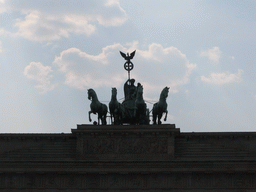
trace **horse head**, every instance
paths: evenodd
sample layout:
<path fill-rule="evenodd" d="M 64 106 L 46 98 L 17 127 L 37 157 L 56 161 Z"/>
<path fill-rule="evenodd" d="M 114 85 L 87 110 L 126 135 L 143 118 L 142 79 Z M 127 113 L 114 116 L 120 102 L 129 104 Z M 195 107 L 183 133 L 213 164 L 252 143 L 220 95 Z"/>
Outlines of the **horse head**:
<path fill-rule="evenodd" d="M 164 88 L 167 95 L 168 97 L 168 94 L 170 87 L 165 86 L 167 87 Z"/>
<path fill-rule="evenodd" d="M 93 96 L 94 97 L 96 94 L 94 90 L 90 88 L 91 89 L 86 90 L 88 91 L 88 99 L 91 100 Z"/>
<path fill-rule="evenodd" d="M 162 90 L 160 98 L 165 98 L 166 99 L 168 97 L 169 87 L 166 87 Z"/>
<path fill-rule="evenodd" d="M 112 89 L 112 95 L 117 95 L 117 90 L 114 86 Z"/>
<path fill-rule="evenodd" d="M 135 98 L 139 100 L 143 100 L 143 87 L 139 82 L 137 88 L 136 93 L 136 97 Z"/>
<path fill-rule="evenodd" d="M 137 93 L 143 93 L 143 87 L 139 82 L 137 88 Z"/>

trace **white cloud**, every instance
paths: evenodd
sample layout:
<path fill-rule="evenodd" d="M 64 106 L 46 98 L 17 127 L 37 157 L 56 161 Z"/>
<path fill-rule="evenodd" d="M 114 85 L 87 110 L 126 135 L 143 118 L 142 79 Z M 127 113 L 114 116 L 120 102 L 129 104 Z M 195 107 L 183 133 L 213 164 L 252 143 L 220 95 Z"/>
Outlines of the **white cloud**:
<path fill-rule="evenodd" d="M 214 48 L 205 51 L 201 51 L 200 56 L 205 57 L 207 57 L 211 60 L 215 62 L 219 62 L 219 60 L 221 56 L 221 53 L 223 52 L 221 52 L 219 47 L 212 47 Z"/>
<path fill-rule="evenodd" d="M 190 63 L 185 54 L 184 55 L 181 51 L 174 47 L 170 47 L 164 48 L 162 45 L 154 43 L 149 46 L 148 50 L 144 51 L 142 50 L 138 50 L 138 67 L 139 69 L 137 74 L 136 72 L 136 76 L 142 78 L 144 84 L 150 84 L 147 86 L 153 90 L 157 90 L 160 87 L 164 85 L 169 86 L 171 92 L 178 92 L 178 87 L 189 83 L 190 79 L 189 80 L 190 75 L 195 68 L 197 64 Z M 148 76 L 148 74 L 154 74 L 154 76 Z M 140 74 L 143 72 L 143 75 Z"/>
<path fill-rule="evenodd" d="M 50 16 L 44 14 L 38 11 L 33 11 L 26 15 L 25 20 L 17 20 L 15 25 L 18 29 L 16 35 L 33 41 L 51 41 L 58 40 L 62 37 L 68 37 L 70 33 L 81 34 L 91 35 L 95 31 L 95 27 L 87 22 L 85 18 L 77 16 L 66 16 L 62 17 L 50 15 Z"/>
<path fill-rule="evenodd" d="M 0 36 L 4 35 L 3 36 L 5 35 L 16 36 L 14 35 L 10 32 L 2 28 L 0 28 Z"/>
<path fill-rule="evenodd" d="M 210 77 L 201 76 L 201 80 L 207 83 L 216 84 L 220 85 L 225 84 L 237 82 L 241 82 L 242 81 L 242 77 L 243 71 L 244 70 L 238 69 L 238 73 L 234 74 L 234 73 L 227 72 L 223 73 L 211 73 Z"/>
<path fill-rule="evenodd" d="M 31 62 L 24 70 L 24 75 L 28 78 L 34 80 L 38 83 L 35 87 L 40 90 L 40 93 L 45 93 L 49 91 L 54 89 L 56 85 L 51 83 L 51 80 L 53 76 L 51 75 L 52 71 L 52 70 L 50 66 L 44 66 L 42 63 L 38 62 Z"/>
<path fill-rule="evenodd" d="M 76 48 L 71 48 L 61 52 L 60 56 L 56 57 L 53 63 L 58 66 L 60 71 L 64 73 L 66 77 L 65 83 L 69 86 L 74 87 L 78 89 L 84 89 L 90 86 L 95 87 L 108 86 L 112 86 L 115 84 L 120 85 L 124 77 L 125 73 L 119 73 L 120 69 L 118 66 L 119 64 L 114 61 L 119 49 L 121 50 L 122 46 L 119 44 L 113 44 L 115 45 L 108 46 L 102 49 L 102 53 L 98 55 L 94 56 L 95 55 L 90 55 Z"/>
<path fill-rule="evenodd" d="M 0 14 L 6 12 L 7 11 L 7 7 L 5 5 L 5 0 L 0 0 Z"/>
<path fill-rule="evenodd" d="M 61 52 L 60 56 L 56 57 L 53 63 L 58 66 L 60 71 L 64 73 L 66 78 L 65 83 L 70 86 L 80 89 L 85 89 L 89 87 L 99 87 L 106 86 L 110 87 L 115 86 L 117 87 L 122 85 L 127 78 L 127 72 L 122 68 L 125 61 L 119 54 L 119 50 L 126 52 L 130 52 L 136 49 L 138 42 L 134 42 L 128 49 L 120 44 L 114 44 L 103 48 L 101 53 L 97 55 L 90 55 L 76 48 L 71 48 Z M 138 82 L 143 84 L 145 90 L 149 92 L 159 92 L 166 86 L 170 87 L 170 92 L 177 92 L 179 86 L 189 83 L 189 78 L 192 71 L 196 66 L 196 64 L 191 64 L 183 53 L 174 47 L 163 48 L 160 44 L 151 44 L 148 48 L 148 50 L 143 50 L 137 49 L 134 59 L 132 61 L 134 64 L 134 68 L 131 72 L 131 78 L 135 78 L 137 83 Z"/>
<path fill-rule="evenodd" d="M 98 24 L 108 27 L 109 26 L 116 26 L 120 25 L 126 21 L 126 14 L 120 5 L 118 1 L 90 1 L 67 1 L 63 2 L 58 0 L 42 1 L 30 1 L 22 2 L 15 0 L 11 0 L 7 3 L 3 4 L 2 12 L 7 9 L 11 12 L 20 12 L 19 17 L 16 18 L 14 27 L 18 30 L 14 34 L 19 37 L 23 37 L 32 41 L 51 41 L 58 40 L 63 37 L 67 37 L 71 34 L 81 34 L 90 35 L 95 32 Z"/>

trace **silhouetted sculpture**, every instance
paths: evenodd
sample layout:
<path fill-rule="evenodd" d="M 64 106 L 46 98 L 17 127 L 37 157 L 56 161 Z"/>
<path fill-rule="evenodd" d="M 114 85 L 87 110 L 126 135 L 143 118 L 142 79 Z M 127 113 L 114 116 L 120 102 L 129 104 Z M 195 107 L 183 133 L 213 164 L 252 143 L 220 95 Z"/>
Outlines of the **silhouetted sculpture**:
<path fill-rule="evenodd" d="M 134 115 L 136 119 L 137 124 L 149 124 L 149 119 L 147 115 L 147 107 L 145 102 L 143 98 L 143 86 L 139 83 L 138 82 L 136 97 L 135 104 L 135 108 Z"/>
<path fill-rule="evenodd" d="M 135 100 L 136 96 L 136 93 L 137 89 L 135 85 L 134 86 L 135 80 L 133 79 L 129 79 L 125 82 L 124 87 L 125 100 L 127 100 L 132 99 L 130 100 Z"/>
<path fill-rule="evenodd" d="M 167 87 L 165 87 L 162 91 L 160 95 L 160 98 L 158 102 L 153 105 L 153 111 L 152 109 L 153 117 L 153 124 L 156 124 L 157 118 L 158 120 L 158 124 L 161 124 L 161 120 L 163 113 L 166 113 L 164 120 L 165 121 L 166 121 L 168 112 L 167 110 L 167 106 L 168 106 L 166 102 L 166 98 L 168 97 L 169 88 Z"/>
<path fill-rule="evenodd" d="M 143 98 L 143 88 L 141 84 L 139 82 L 137 87 L 134 85 L 135 81 L 134 79 L 129 79 L 125 82 L 124 87 L 124 91 L 125 99 L 122 103 L 123 111 L 123 123 L 136 124 L 149 124 L 149 116 L 147 112 L 146 104 Z"/>
<path fill-rule="evenodd" d="M 114 119 L 114 123 L 115 125 L 122 124 L 122 120 L 123 114 L 122 116 L 123 110 L 123 106 L 122 108 L 121 102 L 120 104 L 117 100 L 117 90 L 116 88 L 112 88 L 112 95 L 111 100 L 109 104 L 109 108 L 111 119 L 111 123 L 113 123 L 113 117 Z"/>
<path fill-rule="evenodd" d="M 129 60 L 133 59 L 133 58 L 135 55 L 136 50 L 134 51 L 129 55 L 129 54 L 128 52 L 126 56 L 125 53 L 124 53 L 120 51 L 121 56 L 126 60 L 125 64 L 124 65 L 124 69 L 128 71 L 128 79 L 130 79 L 130 72 L 133 68 L 134 66 L 132 62 Z"/>
<path fill-rule="evenodd" d="M 132 60 L 135 55 L 136 50 L 134 51 L 129 55 L 129 53 L 127 53 L 127 55 L 124 53 L 120 51 L 121 56 L 126 60 L 128 61 L 126 62 L 130 62 L 131 58 Z"/>
<path fill-rule="evenodd" d="M 104 104 L 100 103 L 97 97 L 96 92 L 92 89 L 88 89 L 88 99 L 92 101 L 90 105 L 91 111 L 89 111 L 89 119 L 90 123 L 92 121 L 90 116 L 92 112 L 94 114 L 98 113 L 98 124 L 100 124 L 100 119 L 102 124 L 102 125 L 106 125 L 106 117 L 108 110 L 107 106 Z"/>
<path fill-rule="evenodd" d="M 130 79 L 130 72 L 133 68 L 133 64 L 131 61 L 135 55 L 136 50 L 131 53 L 132 54 L 127 53 L 127 55 L 120 51 L 120 53 L 126 61 L 124 67 L 128 72 L 128 80 L 124 84 L 123 91 L 124 89 L 124 100 L 121 104 L 117 100 L 117 89 L 112 87 L 112 93 L 111 100 L 109 103 L 109 109 L 111 121 L 111 124 L 119 125 L 122 124 L 149 124 L 150 120 L 149 119 L 149 110 L 143 98 L 143 86 L 139 83 L 135 87 L 135 79 Z M 98 124 L 100 124 L 100 120 L 103 125 L 107 124 L 106 123 L 107 110 L 107 106 L 99 102 L 96 94 L 93 89 L 88 89 L 88 98 L 92 101 L 90 106 L 92 111 L 89 111 L 89 121 L 91 121 L 90 113 L 94 113 L 94 114 L 98 113 Z M 161 118 L 164 112 L 166 114 L 164 120 L 166 122 L 168 112 L 167 107 L 166 99 L 168 96 L 169 87 L 165 87 L 161 93 L 160 97 L 159 102 L 155 103 L 152 110 L 153 116 L 153 124 L 161 124 Z M 97 122 L 93 123 L 97 125 Z"/>

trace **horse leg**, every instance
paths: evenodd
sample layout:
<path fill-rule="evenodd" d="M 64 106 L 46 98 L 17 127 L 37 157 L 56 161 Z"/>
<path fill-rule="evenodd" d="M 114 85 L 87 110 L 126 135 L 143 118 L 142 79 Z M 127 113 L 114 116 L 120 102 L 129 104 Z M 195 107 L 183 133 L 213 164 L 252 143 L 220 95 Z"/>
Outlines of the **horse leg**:
<path fill-rule="evenodd" d="M 110 115 L 111 124 L 113 124 L 113 114 L 111 112 Z"/>
<path fill-rule="evenodd" d="M 106 115 L 103 115 L 102 118 L 102 124 L 105 125 L 107 124 L 106 119 Z"/>
<path fill-rule="evenodd" d="M 104 114 L 100 114 L 100 117 L 102 125 L 106 125 L 106 117 L 107 113 L 102 113 Z"/>
<path fill-rule="evenodd" d="M 114 125 L 118 124 L 118 111 L 116 107 L 113 113 L 114 121 Z"/>
<path fill-rule="evenodd" d="M 117 108 L 115 109 L 114 118 L 114 123 L 115 125 L 119 124 L 119 112 Z"/>
<path fill-rule="evenodd" d="M 118 113 L 117 118 L 117 122 L 118 120 L 117 124 L 120 125 L 122 124 L 123 114 L 123 112 L 121 104 L 119 102 L 118 106 L 117 115 Z"/>
<path fill-rule="evenodd" d="M 154 104 L 153 107 L 152 111 L 153 117 L 153 124 L 157 124 L 156 121 L 157 121 L 158 111 L 158 102 Z"/>
<path fill-rule="evenodd" d="M 98 125 L 100 125 L 101 116 L 98 112 Z M 101 120 L 101 122 L 102 122 L 102 121 Z"/>
<path fill-rule="evenodd" d="M 154 107 L 152 111 L 153 121 L 154 126 L 156 123 L 156 113 Z"/>
<path fill-rule="evenodd" d="M 143 124 L 147 124 L 147 111 L 146 104 L 144 104 L 143 109 L 143 118 L 142 116 L 143 120 Z"/>
<path fill-rule="evenodd" d="M 158 123 L 159 125 L 162 124 L 161 120 L 162 116 L 162 113 L 158 114 Z"/>
<path fill-rule="evenodd" d="M 149 109 L 147 107 L 146 111 L 146 115 L 145 120 L 147 125 L 149 125 L 150 121 L 149 116 Z"/>
<path fill-rule="evenodd" d="M 91 111 L 88 112 L 89 116 L 89 121 L 91 122 L 92 121 L 91 117 L 91 113 L 94 113 Z"/>
<path fill-rule="evenodd" d="M 166 109 L 165 114 L 164 122 L 165 121 L 167 120 L 167 116 L 168 112 Z"/>
<path fill-rule="evenodd" d="M 118 125 L 121 125 L 122 124 L 123 116 L 123 112 L 121 108 L 119 108 L 118 111 Z"/>

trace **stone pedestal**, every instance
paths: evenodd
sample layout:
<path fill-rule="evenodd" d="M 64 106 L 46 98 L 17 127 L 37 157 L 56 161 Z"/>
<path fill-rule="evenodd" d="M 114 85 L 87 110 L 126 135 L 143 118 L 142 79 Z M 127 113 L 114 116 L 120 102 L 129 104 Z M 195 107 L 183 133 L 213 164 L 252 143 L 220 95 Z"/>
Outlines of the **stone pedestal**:
<path fill-rule="evenodd" d="M 117 160 L 140 161 L 138 160 L 147 161 L 159 161 L 170 160 L 174 157 L 174 153 L 175 135 L 179 134 L 180 130 L 176 128 L 174 124 L 166 124 L 164 125 L 127 125 L 123 126 L 113 125 L 100 126 L 90 125 L 78 125 L 76 129 L 72 129 L 72 133 L 77 137 L 77 146 L 76 150 L 77 154 L 77 159 L 84 160 Z"/>

